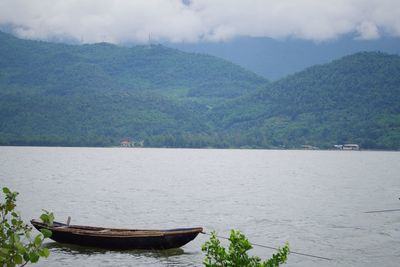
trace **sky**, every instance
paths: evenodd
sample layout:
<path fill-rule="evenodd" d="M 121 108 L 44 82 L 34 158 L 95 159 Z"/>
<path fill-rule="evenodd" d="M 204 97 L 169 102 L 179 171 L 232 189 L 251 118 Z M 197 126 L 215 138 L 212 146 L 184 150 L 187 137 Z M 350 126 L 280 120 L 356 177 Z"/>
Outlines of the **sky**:
<path fill-rule="evenodd" d="M 332 40 L 351 33 L 356 39 L 375 40 L 383 36 L 400 37 L 400 0 L 394 0 L 0 0 L 0 26 L 7 27 L 18 36 L 23 38 L 47 40 L 73 40 L 79 43 L 88 43 L 107 42 L 119 44 L 126 43 L 168 42 L 175 43 L 212 43 L 225 42 L 240 37 L 266 37 L 280 40 L 290 38 L 320 42 Z"/>

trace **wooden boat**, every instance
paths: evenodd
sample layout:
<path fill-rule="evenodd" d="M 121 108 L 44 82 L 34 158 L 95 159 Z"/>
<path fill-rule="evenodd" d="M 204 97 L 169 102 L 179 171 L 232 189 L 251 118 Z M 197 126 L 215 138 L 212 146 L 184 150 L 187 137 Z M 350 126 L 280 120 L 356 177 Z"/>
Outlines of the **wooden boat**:
<path fill-rule="evenodd" d="M 53 222 L 53 226 L 49 226 L 36 220 L 31 220 L 31 224 L 40 231 L 42 228 L 52 231 L 52 235 L 50 238 L 57 242 L 85 246 L 113 249 L 157 249 L 155 250 L 177 248 L 182 246 L 193 240 L 197 235 L 203 231 L 202 227 L 192 228 L 184 228 L 164 230 L 150 230 L 122 229 L 98 227 L 73 225 L 69 225 L 57 222 Z"/>

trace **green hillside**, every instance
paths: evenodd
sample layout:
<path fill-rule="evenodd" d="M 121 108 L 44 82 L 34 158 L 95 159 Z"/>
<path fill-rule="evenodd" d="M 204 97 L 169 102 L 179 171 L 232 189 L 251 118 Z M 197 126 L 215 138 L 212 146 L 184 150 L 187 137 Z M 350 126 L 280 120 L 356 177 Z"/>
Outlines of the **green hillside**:
<path fill-rule="evenodd" d="M 100 44 L 76 46 L 18 39 L 8 34 L 0 33 L 0 144 L 96 146 L 116 145 L 123 137 L 146 141 L 146 145 L 157 146 L 205 146 L 213 128 L 205 117 L 208 109 L 224 100 L 242 95 L 268 83 L 265 79 L 258 76 L 224 60 L 204 55 L 187 53 L 157 45 L 126 48 L 104 43 Z"/>
<path fill-rule="evenodd" d="M 131 92 L 155 91 L 166 94 L 173 94 L 184 97 L 201 97 L 209 100 L 213 98 L 232 98 L 253 90 L 257 87 L 266 83 L 266 80 L 238 66 L 221 59 L 205 55 L 185 53 L 177 50 L 164 47 L 160 45 L 140 46 L 129 48 L 103 43 L 91 45 L 67 45 L 25 40 L 18 39 L 5 33 L 0 33 L 0 87 L 5 88 L 25 88 L 40 93 L 55 95 L 87 94 L 113 91 L 117 90 Z"/>
<path fill-rule="evenodd" d="M 118 144 L 121 139 L 144 140 L 145 146 L 162 147 L 246 147 L 269 148 L 300 148 L 303 144 L 331 149 L 334 144 L 356 143 L 365 149 L 385 149 L 398 150 L 400 146 L 400 57 L 376 52 L 360 53 L 348 56 L 328 64 L 312 67 L 273 83 L 226 61 L 206 55 L 186 53 L 159 45 L 127 47 L 119 47 L 111 44 L 77 45 L 58 44 L 18 39 L 8 34 L 0 33 L 0 145 L 112 146 Z"/>
<path fill-rule="evenodd" d="M 345 57 L 329 64 L 312 67 L 281 80 L 257 92 L 229 102 L 215 110 L 214 120 L 223 122 L 222 127 L 226 133 L 240 133 L 247 138 L 246 143 L 256 146 L 267 147 L 299 147 L 303 144 L 331 148 L 334 144 L 357 143 L 363 148 L 384 149 L 400 149 L 400 56 L 371 52 L 364 52 Z M 249 143 L 248 137 L 252 139 Z"/>

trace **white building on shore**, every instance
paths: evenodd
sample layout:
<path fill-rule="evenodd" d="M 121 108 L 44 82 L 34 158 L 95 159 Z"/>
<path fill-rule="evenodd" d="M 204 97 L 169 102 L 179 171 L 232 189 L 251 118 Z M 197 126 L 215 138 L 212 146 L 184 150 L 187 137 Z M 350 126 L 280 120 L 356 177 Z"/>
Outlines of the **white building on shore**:
<path fill-rule="evenodd" d="M 342 145 L 334 145 L 335 148 L 341 150 L 359 150 L 360 148 L 358 144 L 344 144 Z"/>

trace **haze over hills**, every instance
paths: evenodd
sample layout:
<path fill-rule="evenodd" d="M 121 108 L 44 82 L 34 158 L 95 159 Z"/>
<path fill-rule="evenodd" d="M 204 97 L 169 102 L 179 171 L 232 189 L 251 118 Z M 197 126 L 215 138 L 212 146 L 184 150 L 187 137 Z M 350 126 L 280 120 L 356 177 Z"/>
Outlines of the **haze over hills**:
<path fill-rule="evenodd" d="M 121 139 L 144 140 L 145 146 L 168 147 L 247 147 L 270 148 L 298 148 L 305 144 L 327 148 L 339 143 L 359 143 L 362 148 L 379 149 L 400 149 L 400 56 L 375 52 L 359 53 L 336 60 L 331 63 L 312 67 L 272 83 L 257 75 L 227 61 L 210 56 L 182 52 L 159 45 L 141 46 L 127 48 L 103 43 L 91 45 L 69 45 L 23 40 L 0 32 L 0 144 L 9 145 L 117 146 Z"/>
<path fill-rule="evenodd" d="M 176 48 L 188 52 L 194 52 L 208 54 L 223 58 L 248 69 L 270 80 L 275 81 L 295 72 L 300 71 L 308 67 L 318 64 L 325 64 L 341 57 L 364 51 L 378 51 L 400 55 L 400 37 L 381 36 L 381 38 L 372 40 L 364 40 L 352 35 L 347 35 L 336 39 L 319 42 L 290 38 L 281 39 L 246 37 L 238 38 L 227 42 L 211 43 L 167 43 L 166 46 Z"/>

